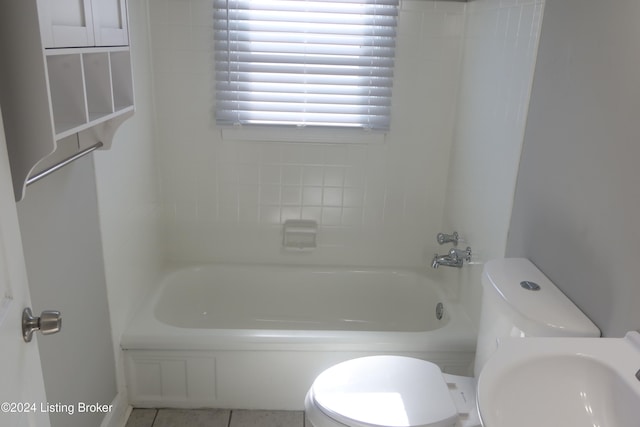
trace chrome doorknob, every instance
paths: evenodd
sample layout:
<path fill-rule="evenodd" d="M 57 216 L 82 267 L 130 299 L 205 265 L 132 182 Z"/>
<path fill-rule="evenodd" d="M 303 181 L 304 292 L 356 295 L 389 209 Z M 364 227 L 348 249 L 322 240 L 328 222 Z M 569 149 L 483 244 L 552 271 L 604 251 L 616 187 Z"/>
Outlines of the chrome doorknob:
<path fill-rule="evenodd" d="M 24 342 L 30 342 L 34 332 L 39 330 L 43 335 L 47 335 L 56 333 L 60 331 L 62 319 L 60 311 L 46 310 L 41 313 L 40 317 L 34 317 L 30 308 L 24 308 L 22 316 L 22 331 Z"/>

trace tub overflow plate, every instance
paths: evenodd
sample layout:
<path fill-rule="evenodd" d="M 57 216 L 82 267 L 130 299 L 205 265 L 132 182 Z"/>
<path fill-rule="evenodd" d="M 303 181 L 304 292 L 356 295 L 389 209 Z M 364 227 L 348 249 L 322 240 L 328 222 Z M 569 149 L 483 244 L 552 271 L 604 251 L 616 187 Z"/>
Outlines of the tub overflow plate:
<path fill-rule="evenodd" d="M 531 281 L 524 281 L 520 282 L 520 284 L 521 287 L 527 290 L 534 291 L 538 291 L 542 288 L 536 283 Z"/>
<path fill-rule="evenodd" d="M 444 308 L 443 303 L 439 302 L 436 306 L 436 316 L 437 320 L 441 320 L 443 317 L 444 312 Z"/>

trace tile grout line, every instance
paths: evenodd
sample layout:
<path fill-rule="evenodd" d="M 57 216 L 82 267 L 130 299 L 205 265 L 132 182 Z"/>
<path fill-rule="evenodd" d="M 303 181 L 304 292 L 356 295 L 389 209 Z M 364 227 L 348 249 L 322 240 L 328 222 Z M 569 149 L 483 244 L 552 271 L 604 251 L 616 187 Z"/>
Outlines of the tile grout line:
<path fill-rule="evenodd" d="M 233 412 L 235 411 L 231 410 L 229 412 L 229 417 L 227 427 L 231 427 L 231 422 L 233 414 Z"/>
<path fill-rule="evenodd" d="M 159 409 L 156 408 L 155 411 L 154 417 L 153 419 L 150 427 L 154 427 L 155 422 L 159 413 Z"/>

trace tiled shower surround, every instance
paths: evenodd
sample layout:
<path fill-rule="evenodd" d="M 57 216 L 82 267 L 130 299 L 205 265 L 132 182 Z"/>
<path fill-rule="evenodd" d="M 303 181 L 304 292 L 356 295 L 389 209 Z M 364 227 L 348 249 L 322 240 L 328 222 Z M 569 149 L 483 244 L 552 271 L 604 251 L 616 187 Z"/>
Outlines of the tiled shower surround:
<path fill-rule="evenodd" d="M 510 203 L 521 138 L 540 24 L 541 0 L 480 0 L 469 3 L 420 0 L 401 0 L 398 32 L 391 129 L 386 135 L 359 136 L 357 144 L 343 138 L 333 144 L 269 137 L 267 142 L 224 137 L 213 123 L 212 4 L 207 0 L 152 0 L 149 4 L 160 194 L 165 258 L 174 263 L 228 262 L 289 263 L 424 267 L 439 248 L 434 235 L 454 222 L 476 241 L 471 242 L 488 256 L 500 256 L 504 246 Z M 315 219 L 319 224 L 318 250 L 303 254 L 286 252 L 281 249 L 281 224 L 285 219 Z M 481 207 L 481 217 L 452 221 L 458 217 L 475 215 L 462 200 L 475 200 L 495 185 L 510 187 L 495 189 L 506 201 L 499 200 L 498 216 Z M 496 165 L 484 154 L 510 146 L 508 159 Z M 484 67 L 475 62 L 475 52 L 491 52 Z M 500 237 L 498 243 L 480 242 L 488 232 L 492 236 L 497 228 Z M 472 80 L 481 87 L 469 92 L 467 84 Z M 507 129 L 502 133 L 487 133 L 487 129 Z M 498 79 L 506 71 L 510 77 Z"/>
<path fill-rule="evenodd" d="M 224 139 L 213 124 L 212 55 L 211 6 L 209 1 L 155 0 L 150 3 L 158 140 L 160 148 L 160 182 L 166 244 L 169 259 L 178 262 L 209 262 L 213 261 L 352 264 L 416 266 L 423 264 L 423 251 L 429 253 L 442 218 L 464 22 L 464 3 L 404 1 L 400 10 L 392 114 L 392 129 L 384 138 L 374 135 L 360 143 L 339 142 L 335 143 L 265 141 L 243 141 Z M 280 225 L 285 219 L 316 219 L 319 224 L 318 250 L 309 254 L 286 253 L 281 250 Z"/>

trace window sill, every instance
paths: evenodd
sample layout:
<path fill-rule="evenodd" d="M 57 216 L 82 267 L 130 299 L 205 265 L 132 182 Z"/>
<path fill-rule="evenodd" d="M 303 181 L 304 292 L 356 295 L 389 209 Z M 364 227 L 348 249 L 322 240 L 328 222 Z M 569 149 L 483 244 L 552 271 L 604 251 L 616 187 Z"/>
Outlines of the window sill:
<path fill-rule="evenodd" d="M 380 144 L 385 142 L 387 133 L 379 131 L 368 131 L 361 129 L 319 128 L 294 128 L 279 126 L 245 126 L 239 127 L 230 126 L 219 128 L 222 140 L 227 141 L 252 141 L 275 142 L 297 142 L 320 143 L 333 143 L 342 144 L 346 143 L 357 144 Z"/>

